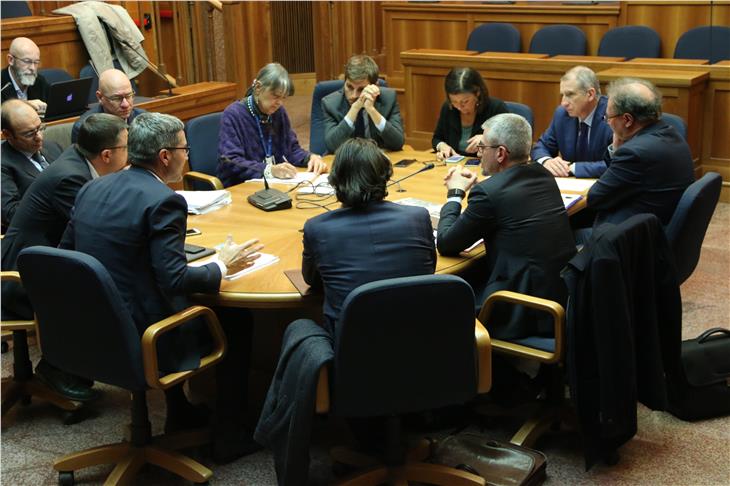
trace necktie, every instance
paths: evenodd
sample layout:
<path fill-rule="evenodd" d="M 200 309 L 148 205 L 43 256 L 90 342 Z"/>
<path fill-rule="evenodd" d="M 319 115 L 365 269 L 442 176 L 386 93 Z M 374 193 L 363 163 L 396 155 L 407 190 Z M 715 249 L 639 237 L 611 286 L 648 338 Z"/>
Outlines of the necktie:
<path fill-rule="evenodd" d="M 358 137 L 363 138 L 365 137 L 365 129 L 364 110 L 361 109 L 358 113 L 355 123 L 354 128 L 354 137 Z"/>
<path fill-rule="evenodd" d="M 580 122 L 579 127 L 578 136 L 576 146 L 576 153 L 575 160 L 572 162 L 579 161 L 586 161 L 588 157 L 588 135 L 589 127 L 585 122 Z"/>
<path fill-rule="evenodd" d="M 41 168 L 41 170 L 45 170 L 49 165 L 49 164 L 40 152 L 36 152 L 31 158 L 39 164 Z"/>

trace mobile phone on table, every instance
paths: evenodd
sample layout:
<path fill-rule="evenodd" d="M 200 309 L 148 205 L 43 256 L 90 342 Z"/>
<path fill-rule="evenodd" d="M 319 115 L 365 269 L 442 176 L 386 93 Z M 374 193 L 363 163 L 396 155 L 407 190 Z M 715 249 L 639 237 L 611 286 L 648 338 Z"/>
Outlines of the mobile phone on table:
<path fill-rule="evenodd" d="M 466 161 L 464 165 L 467 166 L 475 166 L 480 164 L 480 160 L 475 158 L 471 158 Z"/>
<path fill-rule="evenodd" d="M 407 167 L 412 164 L 417 160 L 414 159 L 402 159 L 394 164 L 395 167 Z"/>
<path fill-rule="evenodd" d="M 461 155 L 454 155 L 444 160 L 448 164 L 453 164 L 461 162 L 465 157 Z"/>
<path fill-rule="evenodd" d="M 199 229 L 195 228 L 187 228 L 186 231 L 186 236 L 192 236 L 201 235 L 202 233 Z"/>

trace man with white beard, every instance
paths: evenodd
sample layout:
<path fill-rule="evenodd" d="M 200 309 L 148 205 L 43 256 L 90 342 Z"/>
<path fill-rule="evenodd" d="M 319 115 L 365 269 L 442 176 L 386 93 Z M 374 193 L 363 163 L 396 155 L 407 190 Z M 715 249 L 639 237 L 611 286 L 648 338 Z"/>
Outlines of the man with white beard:
<path fill-rule="evenodd" d="M 28 101 L 41 116 L 46 110 L 46 104 L 49 88 L 49 84 L 45 78 L 37 72 L 41 64 L 39 48 L 30 38 L 20 37 L 12 41 L 7 55 L 8 65 L 1 73 L 2 93 L 1 92 L 2 102 L 11 99 L 16 98 Z"/>

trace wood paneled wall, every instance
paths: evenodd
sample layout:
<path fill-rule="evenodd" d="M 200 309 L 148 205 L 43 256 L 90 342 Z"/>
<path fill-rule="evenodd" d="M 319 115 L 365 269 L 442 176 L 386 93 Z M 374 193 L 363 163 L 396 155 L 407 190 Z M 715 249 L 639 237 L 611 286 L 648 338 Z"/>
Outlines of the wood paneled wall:
<path fill-rule="evenodd" d="M 277 1 L 271 3 L 272 41 L 273 60 L 282 64 L 291 73 L 310 73 L 315 71 L 312 13 L 312 3 L 296 1 Z"/>

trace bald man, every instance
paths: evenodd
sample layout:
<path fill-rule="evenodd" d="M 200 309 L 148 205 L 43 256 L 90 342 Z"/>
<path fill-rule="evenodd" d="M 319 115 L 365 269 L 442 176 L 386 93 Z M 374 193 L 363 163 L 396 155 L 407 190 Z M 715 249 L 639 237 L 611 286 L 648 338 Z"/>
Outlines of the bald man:
<path fill-rule="evenodd" d="M 43 170 L 61 154 L 62 150 L 61 146 L 54 142 L 44 142 L 44 126 L 34 108 L 29 102 L 17 99 L 12 99 L 3 103 L 1 109 L 2 134 L 5 139 L 0 150 L 0 156 L 2 208 L 1 207 L 2 233 L 8 227 L 23 196 L 30 185 Z"/>
<path fill-rule="evenodd" d="M 134 107 L 134 92 L 129 79 L 123 71 L 115 69 L 110 69 L 101 73 L 99 77 L 99 85 L 96 94 L 99 104 L 95 107 L 90 109 L 79 118 L 74 124 L 72 131 L 72 142 L 76 142 L 79 129 L 83 120 L 92 114 L 97 113 L 105 113 L 114 115 L 121 118 L 130 124 L 136 116 L 146 111 Z"/>
<path fill-rule="evenodd" d="M 8 66 L 1 73 L 2 92 L 1 96 L 2 102 L 15 98 L 28 101 L 38 113 L 45 113 L 49 88 L 49 84 L 45 78 L 37 72 L 40 65 L 40 51 L 37 45 L 30 39 L 23 37 L 12 40 L 7 56 Z"/>

